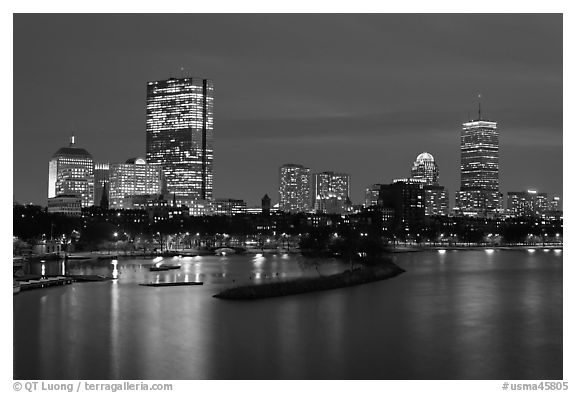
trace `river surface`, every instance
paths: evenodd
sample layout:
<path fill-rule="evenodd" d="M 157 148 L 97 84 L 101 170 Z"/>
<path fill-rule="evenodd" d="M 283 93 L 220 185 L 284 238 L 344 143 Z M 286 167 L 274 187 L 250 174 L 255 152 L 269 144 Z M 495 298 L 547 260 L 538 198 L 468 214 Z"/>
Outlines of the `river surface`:
<path fill-rule="evenodd" d="M 14 379 L 438 379 L 529 379 L 546 380 L 562 378 L 562 251 L 430 251 L 396 255 L 395 262 L 407 272 L 392 279 L 354 287 L 292 296 L 251 301 L 216 300 L 213 295 L 226 288 L 244 282 L 264 282 L 308 275 L 328 274 L 343 270 L 347 266 L 330 259 L 317 270 L 310 260 L 294 255 L 204 257 L 165 259 L 165 263 L 183 265 L 180 270 L 149 272 L 150 259 L 121 259 L 117 261 L 91 261 L 48 262 L 31 267 L 35 273 L 101 274 L 119 277 L 115 281 L 76 283 L 66 286 L 24 291 L 14 297 Z M 169 287 L 159 288 L 140 286 L 139 282 L 204 281 L 204 286 Z"/>

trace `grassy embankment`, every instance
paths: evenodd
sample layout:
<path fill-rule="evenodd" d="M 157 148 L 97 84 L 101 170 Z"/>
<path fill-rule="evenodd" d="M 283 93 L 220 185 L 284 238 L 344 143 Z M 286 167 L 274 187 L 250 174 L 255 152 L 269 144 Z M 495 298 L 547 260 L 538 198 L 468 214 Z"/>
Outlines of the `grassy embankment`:
<path fill-rule="evenodd" d="M 358 285 L 383 280 L 394 277 L 405 271 L 392 262 L 387 260 L 382 263 L 376 264 L 363 264 L 359 267 L 336 274 L 309 278 L 303 278 L 286 281 L 279 281 L 262 284 L 255 284 L 230 288 L 213 296 L 216 298 L 246 300 L 290 295 L 341 288 Z"/>

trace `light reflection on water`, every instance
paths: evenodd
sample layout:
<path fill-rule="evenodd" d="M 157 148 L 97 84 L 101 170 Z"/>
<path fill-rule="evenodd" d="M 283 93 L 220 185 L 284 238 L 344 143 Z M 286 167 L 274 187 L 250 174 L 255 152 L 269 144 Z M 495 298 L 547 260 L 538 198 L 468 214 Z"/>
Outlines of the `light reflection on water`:
<path fill-rule="evenodd" d="M 45 262 L 46 274 L 58 274 L 57 270 L 65 268 L 68 274 L 98 274 L 110 276 L 117 272 L 118 280 L 107 282 L 77 283 L 67 286 L 23 292 L 14 297 L 14 379 L 289 379 L 562 379 L 562 254 L 519 251 L 463 251 L 442 254 L 435 252 L 413 253 L 397 256 L 397 263 L 408 272 L 393 279 L 351 288 L 249 302 L 222 301 L 211 297 L 220 290 L 242 282 L 264 282 L 319 273 L 309 268 L 301 257 L 260 257 L 232 255 L 225 258 L 214 256 L 167 261 L 182 266 L 180 270 L 149 272 L 150 260 L 88 261 Z M 141 287 L 138 283 L 186 281 L 204 281 L 205 286 L 159 288 Z M 321 266 L 320 274 L 330 274 L 348 266 L 332 261 Z"/>

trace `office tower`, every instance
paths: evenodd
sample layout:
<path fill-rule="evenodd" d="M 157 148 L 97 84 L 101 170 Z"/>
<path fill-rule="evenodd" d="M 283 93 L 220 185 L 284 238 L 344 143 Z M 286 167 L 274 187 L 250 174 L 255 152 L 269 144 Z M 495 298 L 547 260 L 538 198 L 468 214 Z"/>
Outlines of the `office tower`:
<path fill-rule="evenodd" d="M 424 180 L 426 184 L 431 185 L 437 185 L 438 183 L 439 170 L 433 156 L 430 153 L 424 152 L 417 156 L 416 160 L 412 166 L 411 175 L 411 179 L 419 179 Z"/>
<path fill-rule="evenodd" d="M 301 165 L 291 164 L 284 164 L 280 169 L 279 204 L 279 210 L 290 213 L 308 212 L 311 208 L 310 191 L 310 169 Z"/>
<path fill-rule="evenodd" d="M 100 207 L 104 191 L 108 194 L 110 188 L 109 185 L 109 163 L 94 163 L 94 205 Z M 109 194 L 105 196 L 109 199 Z"/>
<path fill-rule="evenodd" d="M 161 165 L 164 171 L 167 193 L 176 195 L 178 200 L 204 199 L 211 200 L 213 196 L 213 125 L 214 89 L 212 80 L 193 78 L 176 78 L 160 81 L 148 82 L 147 89 L 146 148 L 146 159 L 149 164 Z"/>
<path fill-rule="evenodd" d="M 135 158 L 127 160 L 124 164 L 111 164 L 109 172 L 109 200 L 110 208 L 117 209 L 129 209 L 133 208 L 134 202 L 134 197 L 145 195 L 149 195 L 160 194 L 162 187 L 162 168 L 158 165 L 153 165 L 149 164 L 142 158 Z"/>
<path fill-rule="evenodd" d="M 507 192 L 507 206 L 508 214 L 517 217 L 529 216 L 530 217 L 541 217 L 549 211 L 548 197 L 547 193 L 540 193 L 534 190 L 526 190 L 528 191 L 516 192 Z"/>
<path fill-rule="evenodd" d="M 386 209 L 393 209 L 394 215 L 392 231 L 397 236 L 404 238 L 408 237 L 415 238 L 420 235 L 420 231 L 423 227 L 425 214 L 424 193 L 424 182 L 420 180 L 403 179 L 399 179 L 390 184 L 380 186 L 379 206 Z"/>
<path fill-rule="evenodd" d="M 68 147 L 62 147 L 53 155 L 49 163 L 48 198 L 52 198 L 62 195 L 74 195 L 80 197 L 82 208 L 94 205 L 94 163 L 91 155 L 85 149 L 77 147 L 75 143 L 75 137 L 72 136 Z"/>
<path fill-rule="evenodd" d="M 478 119 L 464 123 L 461 135 L 461 185 L 460 190 L 456 195 L 456 206 L 459 214 L 484 217 L 493 216 L 501 211 L 501 203 L 502 197 L 499 191 L 499 134 L 496 123 L 482 118 L 481 108 L 479 103 Z"/>
<path fill-rule="evenodd" d="M 350 179 L 349 175 L 342 173 L 324 172 L 314 174 L 314 191 L 313 195 L 314 199 L 314 210 L 330 214 L 342 214 L 345 210 L 345 203 L 349 197 Z"/>
<path fill-rule="evenodd" d="M 436 215 L 448 216 L 449 208 L 449 202 L 448 193 L 444 186 L 439 185 L 439 169 L 432 154 L 424 152 L 417 156 L 416 160 L 413 165 L 411 171 L 411 180 L 422 182 L 423 186 L 424 194 L 425 213 L 427 216 Z"/>

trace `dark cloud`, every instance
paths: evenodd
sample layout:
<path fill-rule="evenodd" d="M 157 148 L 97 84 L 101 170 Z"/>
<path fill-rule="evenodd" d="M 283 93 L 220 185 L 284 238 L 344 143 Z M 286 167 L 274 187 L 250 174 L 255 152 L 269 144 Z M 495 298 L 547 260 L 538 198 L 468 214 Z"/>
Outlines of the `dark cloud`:
<path fill-rule="evenodd" d="M 179 75 L 182 66 L 186 75 L 213 78 L 216 86 L 215 124 L 216 128 L 215 192 L 218 197 L 239 197 L 254 205 L 265 192 L 275 196 L 279 164 L 298 161 L 317 171 L 334 169 L 351 173 L 353 202 L 361 202 L 363 188 L 368 184 L 408 175 L 413 160 L 420 151 L 432 152 L 440 165 L 441 179 L 453 192 L 459 185 L 459 125 L 476 112 L 476 95 L 482 92 L 484 115 L 500 123 L 502 167 L 501 185 L 504 191 L 538 187 L 555 194 L 562 193 L 562 14 L 397 15 L 391 14 L 268 15 L 264 14 L 128 15 L 17 14 L 14 18 L 14 196 L 21 202 L 45 203 L 48 160 L 74 130 L 80 143 L 99 161 L 119 162 L 145 153 L 145 82 Z"/>

